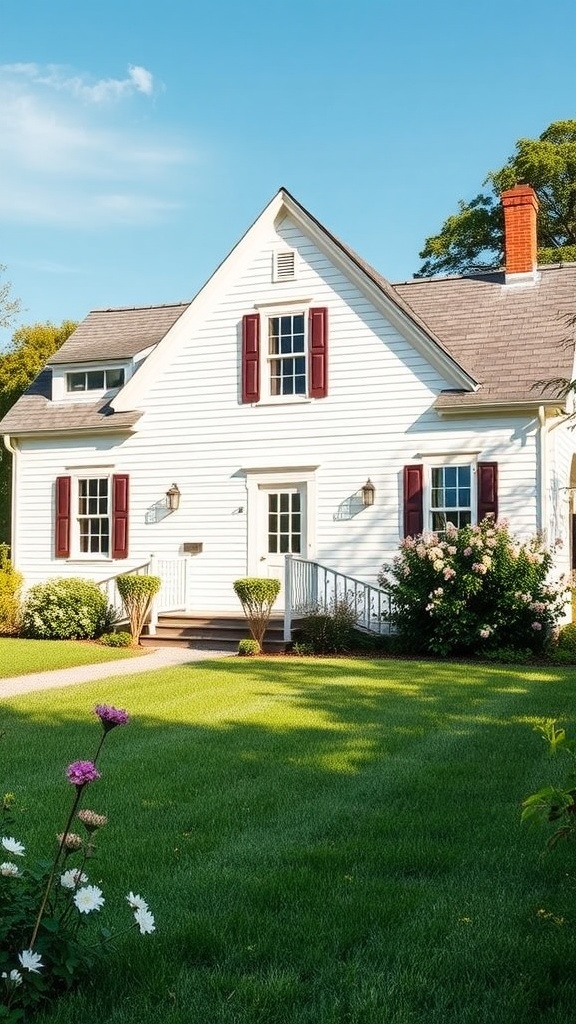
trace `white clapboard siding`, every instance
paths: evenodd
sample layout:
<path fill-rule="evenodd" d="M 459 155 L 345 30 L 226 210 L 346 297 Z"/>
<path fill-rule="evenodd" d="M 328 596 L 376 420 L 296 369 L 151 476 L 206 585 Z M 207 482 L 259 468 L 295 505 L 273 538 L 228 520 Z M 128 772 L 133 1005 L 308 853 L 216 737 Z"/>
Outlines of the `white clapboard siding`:
<path fill-rule="evenodd" d="M 225 287 L 202 322 L 189 332 L 174 357 L 162 366 L 142 401 L 143 415 L 134 434 L 120 438 L 25 440 L 18 458 L 18 520 L 16 536 L 16 562 L 30 584 L 54 575 L 81 575 L 99 579 L 140 564 L 153 554 L 161 560 L 180 556 L 184 542 L 202 543 L 202 553 L 189 556 L 188 589 L 192 610 L 238 610 L 232 580 L 247 573 L 247 467 L 316 467 L 315 556 L 319 562 L 373 582 L 382 563 L 395 556 L 401 533 L 403 466 L 427 451 L 472 452 L 481 460 L 498 460 L 500 515 L 509 519 L 516 533 L 528 537 L 537 529 L 537 423 L 529 417 L 440 418 L 431 407 L 438 392 L 452 385 L 395 328 L 355 285 L 287 217 L 247 259 L 241 271 Z M 240 326 L 243 315 L 261 303 L 308 297 L 313 307 L 329 307 L 329 396 L 322 400 L 252 406 L 240 405 Z M 130 558 L 125 562 L 62 560 L 53 558 L 53 490 L 55 477 L 78 465 L 130 474 Z M 279 246 L 296 252 L 296 280 L 272 283 L 272 254 Z M 182 491 L 179 512 L 152 523 L 149 512 L 175 481 Z M 346 504 L 369 477 L 376 487 L 375 505 L 353 516 L 345 515 Z M 563 473 L 570 457 L 562 453 Z"/>

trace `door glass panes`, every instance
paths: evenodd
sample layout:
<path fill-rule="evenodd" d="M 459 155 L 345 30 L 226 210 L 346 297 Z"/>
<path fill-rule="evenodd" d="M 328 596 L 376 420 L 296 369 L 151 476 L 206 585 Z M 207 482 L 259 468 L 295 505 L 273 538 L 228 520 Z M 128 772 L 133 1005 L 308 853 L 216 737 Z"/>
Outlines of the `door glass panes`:
<path fill-rule="evenodd" d="M 452 466 L 434 467 L 431 471 L 431 529 L 436 532 L 443 532 L 448 521 L 457 527 L 471 524 L 471 466 L 467 466 Z"/>
<path fill-rule="evenodd" d="M 98 554 L 108 556 L 110 548 L 109 482 L 108 478 L 78 479 L 78 508 L 79 542 L 80 552 L 86 554 Z"/>
<path fill-rule="evenodd" d="M 302 533 L 301 494 L 297 491 L 268 493 L 268 554 L 274 554 L 301 553 Z"/>
<path fill-rule="evenodd" d="M 305 319 L 303 313 L 278 317 L 271 317 L 268 322 L 268 347 L 270 386 L 270 394 L 274 396 L 302 394 L 306 394 Z"/>

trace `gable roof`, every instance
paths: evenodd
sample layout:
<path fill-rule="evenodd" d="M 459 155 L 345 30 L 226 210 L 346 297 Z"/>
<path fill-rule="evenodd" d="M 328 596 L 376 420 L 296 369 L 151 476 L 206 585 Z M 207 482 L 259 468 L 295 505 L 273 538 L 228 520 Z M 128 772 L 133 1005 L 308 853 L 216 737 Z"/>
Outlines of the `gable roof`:
<path fill-rule="evenodd" d="M 201 316 L 222 282 L 280 213 L 291 217 L 365 293 L 414 347 L 433 363 L 454 386 L 438 396 L 435 406 L 439 412 L 478 411 L 496 406 L 560 406 L 555 392 L 538 387 L 538 381 L 573 378 L 576 290 L 576 264 L 541 267 L 536 283 L 524 286 L 506 284 L 503 273 L 461 277 L 419 279 L 393 284 L 326 229 L 285 189 L 280 190 L 191 302 L 169 305 L 92 311 L 49 361 L 48 367 L 126 359 L 152 348 L 144 363 L 110 402 L 51 403 L 50 378 L 41 374 L 0 423 L 2 433 L 21 434 L 131 429 L 141 415 L 138 408 L 150 381 Z"/>
<path fill-rule="evenodd" d="M 169 305 L 98 310 L 90 312 L 49 361 L 48 365 L 53 365 L 129 358 L 159 343 L 176 321 L 189 306 L 189 302 Z"/>
<path fill-rule="evenodd" d="M 525 285 L 505 285 L 504 273 L 448 278 L 418 279 L 395 285 L 395 291 L 440 337 L 453 356 L 466 367 L 482 385 L 473 393 L 443 392 L 435 403 L 437 410 L 479 409 L 498 404 L 559 404 L 555 390 L 537 383 L 559 378 L 569 380 L 573 377 L 576 303 L 576 264 L 540 267 L 536 283 Z"/>

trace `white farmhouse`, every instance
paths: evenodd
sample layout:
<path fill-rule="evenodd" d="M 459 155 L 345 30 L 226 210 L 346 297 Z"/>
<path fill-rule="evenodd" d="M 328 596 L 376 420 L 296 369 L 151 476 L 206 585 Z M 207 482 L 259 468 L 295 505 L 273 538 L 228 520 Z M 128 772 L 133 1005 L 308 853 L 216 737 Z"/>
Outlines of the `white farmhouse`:
<path fill-rule="evenodd" d="M 527 185 L 503 194 L 506 229 L 506 270 L 485 275 L 415 280 L 393 286 L 335 237 L 282 188 L 190 304 L 94 311 L 88 315 L 0 424 L 5 444 L 13 457 L 12 560 L 29 585 L 52 577 L 81 576 L 103 581 L 128 571 L 154 571 L 163 577 L 160 607 L 198 615 L 239 611 L 232 584 L 240 576 L 284 575 L 286 555 L 294 556 L 278 606 L 302 607 L 304 589 L 333 586 L 332 571 L 374 585 L 380 565 L 394 556 L 403 535 L 473 522 L 490 513 L 506 520 L 520 538 L 539 532 L 556 548 L 558 571 L 571 571 L 576 555 L 572 529 L 576 442 L 564 401 L 542 381 L 573 377 L 576 265 L 536 266 L 536 195 Z M 375 594 L 363 593 L 367 608 Z"/>

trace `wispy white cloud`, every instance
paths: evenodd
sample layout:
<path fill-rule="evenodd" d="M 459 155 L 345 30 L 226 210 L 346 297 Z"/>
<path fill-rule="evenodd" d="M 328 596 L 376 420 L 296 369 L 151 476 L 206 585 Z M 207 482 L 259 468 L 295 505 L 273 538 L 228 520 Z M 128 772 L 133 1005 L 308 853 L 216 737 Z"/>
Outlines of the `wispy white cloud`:
<path fill-rule="evenodd" d="M 138 92 L 150 96 L 156 90 L 152 72 L 138 65 L 129 65 L 127 77 L 121 79 L 107 78 L 91 82 L 89 76 L 73 74 L 65 67 L 60 65 L 39 65 L 35 63 L 17 63 L 0 66 L 0 71 L 4 75 L 61 92 L 68 93 L 73 96 L 96 104 L 120 99 Z"/>
<path fill-rule="evenodd" d="M 137 65 L 130 65 L 126 78 L 89 81 L 86 75 L 72 75 L 59 66 L 31 64 L 0 65 L 0 221 L 92 226 L 147 223 L 162 220 L 178 206 L 179 171 L 194 160 L 190 150 L 166 137 L 154 119 L 153 106 L 142 117 L 142 102 L 148 105 L 159 90 L 150 71 Z"/>

